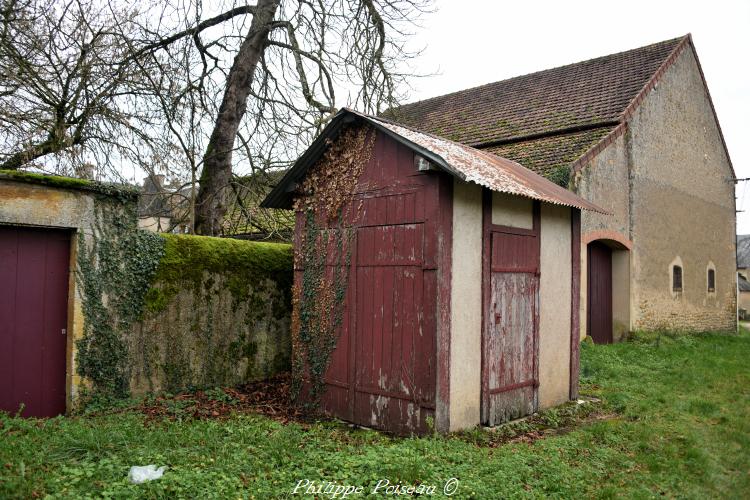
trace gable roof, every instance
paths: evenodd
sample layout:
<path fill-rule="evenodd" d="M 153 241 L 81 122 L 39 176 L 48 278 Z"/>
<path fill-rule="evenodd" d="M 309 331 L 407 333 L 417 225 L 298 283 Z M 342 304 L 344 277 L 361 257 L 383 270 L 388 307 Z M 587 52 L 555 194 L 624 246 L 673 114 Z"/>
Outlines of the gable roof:
<path fill-rule="evenodd" d="M 538 173 L 548 176 L 559 167 L 569 167 L 592 150 L 617 133 L 659 78 L 687 45 L 692 46 L 690 34 L 639 48 L 521 76 L 401 106 L 383 113 L 386 118 L 515 160 Z"/>
<path fill-rule="evenodd" d="M 584 127 L 615 125 L 622 113 L 683 38 L 676 38 L 644 47 L 525 75 L 405 105 L 388 112 L 386 116 L 402 123 L 475 147 L 481 147 L 495 143 Z"/>
<path fill-rule="evenodd" d="M 553 183 L 513 161 L 477 149 L 380 118 L 367 115 L 345 108 L 336 115 L 308 149 L 295 163 L 281 181 L 261 203 L 261 207 L 272 208 L 292 208 L 294 191 L 305 176 L 307 171 L 324 153 L 330 140 L 336 138 L 344 125 L 359 122 L 368 124 L 427 159 L 439 169 L 468 182 L 473 182 L 495 191 L 522 196 L 550 203 L 603 213 L 608 213 L 596 205 Z"/>

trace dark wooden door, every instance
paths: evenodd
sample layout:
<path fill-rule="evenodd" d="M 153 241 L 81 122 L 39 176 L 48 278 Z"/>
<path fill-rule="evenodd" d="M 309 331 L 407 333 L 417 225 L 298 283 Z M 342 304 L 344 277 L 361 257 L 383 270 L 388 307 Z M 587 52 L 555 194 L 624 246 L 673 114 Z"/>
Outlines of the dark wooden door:
<path fill-rule="evenodd" d="M 610 248 L 599 242 L 593 242 L 588 245 L 588 281 L 587 334 L 598 344 L 612 343 L 613 324 L 612 319 L 612 254 Z"/>
<path fill-rule="evenodd" d="M 481 418 L 482 424 L 492 426 L 533 413 L 538 408 L 538 339 L 540 228 L 539 205 L 534 206 L 534 222 L 532 230 L 500 226 L 491 224 L 491 214 L 485 198 L 484 227 L 484 314 L 482 364 L 482 397 Z"/>
<path fill-rule="evenodd" d="M 0 226 L 0 410 L 15 413 L 23 405 L 22 416 L 46 417 L 65 413 L 66 338 L 69 273 L 70 237 L 67 231 Z"/>

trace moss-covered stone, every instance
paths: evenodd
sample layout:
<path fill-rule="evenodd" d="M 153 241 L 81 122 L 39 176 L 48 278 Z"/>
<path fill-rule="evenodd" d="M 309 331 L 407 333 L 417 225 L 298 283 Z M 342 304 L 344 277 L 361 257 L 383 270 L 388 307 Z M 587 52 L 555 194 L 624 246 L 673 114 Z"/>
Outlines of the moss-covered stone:
<path fill-rule="evenodd" d="M 225 238 L 185 235 L 161 234 L 165 241 L 165 252 L 157 271 L 154 282 L 155 286 L 146 295 L 146 309 L 152 312 L 163 310 L 179 288 L 175 284 L 180 283 L 187 284 L 197 289 L 211 289 L 212 282 L 204 280 L 204 273 L 214 274 L 222 274 L 226 276 L 229 289 L 235 299 L 239 301 L 248 299 L 249 291 L 248 284 L 257 283 L 267 279 L 277 282 L 282 289 L 291 291 L 292 279 L 292 248 L 290 244 L 254 242 Z"/>
<path fill-rule="evenodd" d="M 128 185 L 96 182 L 84 179 L 35 173 L 15 170 L 0 170 L 0 177 L 17 181 L 54 187 L 65 189 L 70 189 L 90 191 L 109 196 L 121 197 L 134 199 L 138 197 L 139 191 L 137 187 Z"/>
<path fill-rule="evenodd" d="M 133 330 L 129 344 L 132 357 L 133 375 L 131 382 L 135 394 L 151 391 L 175 392 L 186 389 L 236 385 L 272 375 L 289 368 L 291 352 L 290 332 L 292 271 L 292 246 L 285 244 L 251 242 L 240 240 L 199 236 L 160 234 L 164 244 L 164 252 L 149 290 L 145 296 L 145 316 L 140 325 Z"/>

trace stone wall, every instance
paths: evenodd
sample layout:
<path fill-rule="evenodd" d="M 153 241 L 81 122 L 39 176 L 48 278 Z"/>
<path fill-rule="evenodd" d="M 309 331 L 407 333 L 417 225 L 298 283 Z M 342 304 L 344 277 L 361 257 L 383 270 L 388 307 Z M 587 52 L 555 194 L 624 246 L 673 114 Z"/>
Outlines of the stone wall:
<path fill-rule="evenodd" d="M 79 236 L 86 242 L 91 241 L 95 219 L 95 206 L 97 202 L 114 206 L 129 202 L 134 203 L 136 193 L 121 192 L 119 197 L 108 194 L 108 190 L 105 186 L 81 180 L 16 172 L 1 172 L 0 177 L 0 224 L 67 229 L 71 230 L 71 259 L 68 298 L 68 308 L 65 387 L 66 385 L 66 405 L 69 411 L 72 407 L 84 382 L 78 373 L 76 345 L 84 335 L 85 320 L 83 310 L 83 296 L 76 280 L 76 265 Z"/>
<path fill-rule="evenodd" d="M 95 252 L 96 241 L 101 239 L 104 213 L 115 212 L 117 227 L 108 227 L 107 236 L 129 233 L 149 234 L 138 229 L 134 210 L 138 193 L 126 186 L 113 186 L 75 179 L 11 172 L 0 172 L 0 224 L 70 229 L 71 233 L 71 251 L 66 360 L 66 398 L 69 411 L 77 403 L 82 392 L 94 393 L 102 388 L 80 373 L 83 366 L 103 367 L 125 383 L 111 382 L 119 387 L 115 395 L 139 395 L 152 391 L 180 391 L 185 389 L 235 385 L 269 376 L 289 368 L 292 264 L 291 246 L 218 238 L 170 235 L 150 236 L 151 245 L 132 253 L 158 265 L 149 289 L 147 281 L 142 294 L 136 297 L 121 274 L 135 266 L 107 265 L 119 275 L 98 276 L 93 281 L 124 284 L 100 297 L 105 310 L 117 303 L 135 303 L 144 309 L 142 319 L 120 329 L 122 313 L 102 314 L 91 291 L 86 289 L 85 264 L 89 262 L 99 269 L 102 254 Z M 81 342 L 98 336 L 88 356 L 81 350 Z M 165 255 L 150 257 L 141 255 L 162 247 Z M 127 301 L 119 301 L 120 295 L 129 297 Z M 139 243 L 139 238 L 125 240 Z"/>
<path fill-rule="evenodd" d="M 144 320 L 134 325 L 128 339 L 128 348 L 131 356 L 130 389 L 134 395 L 163 391 L 174 392 L 187 389 L 237 385 L 264 378 L 289 369 L 291 348 L 290 331 L 291 303 L 292 253 L 289 245 L 196 236 L 163 235 L 166 241 L 165 252 L 152 287 L 147 294 Z"/>
<path fill-rule="evenodd" d="M 688 46 L 664 75 L 658 85 L 648 96 L 633 115 L 628 136 L 631 154 L 632 266 L 633 285 L 632 298 L 635 311 L 632 325 L 636 329 L 722 330 L 734 331 L 736 327 L 736 281 L 734 177 L 726 155 L 692 48 Z M 673 293 L 671 264 L 678 258 L 683 264 L 683 293 Z M 716 291 L 707 290 L 707 269 L 715 266 Z"/>

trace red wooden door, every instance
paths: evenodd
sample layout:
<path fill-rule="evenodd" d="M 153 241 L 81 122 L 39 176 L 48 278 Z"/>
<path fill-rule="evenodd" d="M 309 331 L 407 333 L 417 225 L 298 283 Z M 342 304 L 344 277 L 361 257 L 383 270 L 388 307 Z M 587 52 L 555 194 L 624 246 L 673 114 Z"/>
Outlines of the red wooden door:
<path fill-rule="evenodd" d="M 67 231 L 0 226 L 0 410 L 15 413 L 23 403 L 23 416 L 49 417 L 65 413 L 66 341 L 70 238 Z"/>
<path fill-rule="evenodd" d="M 423 425 L 426 414 L 431 414 L 434 404 L 435 374 L 434 367 L 435 351 L 434 336 L 428 333 L 424 311 L 425 297 L 425 285 L 423 261 L 424 224 L 401 224 L 358 228 L 357 237 L 356 283 L 355 372 L 353 392 L 354 400 L 354 421 L 360 424 L 403 433 L 419 430 Z"/>
<path fill-rule="evenodd" d="M 605 344 L 612 343 L 613 339 L 612 300 L 612 254 L 610 248 L 599 242 L 593 242 L 588 245 L 588 281 L 587 334 L 598 344 Z"/>
<path fill-rule="evenodd" d="M 540 227 L 538 203 L 534 208 L 533 229 L 524 229 L 492 225 L 491 213 L 486 200 L 484 215 L 485 220 L 484 269 L 484 317 L 482 359 L 482 396 L 481 419 L 483 424 L 492 426 L 533 413 L 538 408 L 538 338 Z"/>
<path fill-rule="evenodd" d="M 439 177 L 415 170 L 413 151 L 379 134 L 370 162 L 359 177 L 359 190 L 346 213 L 351 213 L 354 232 L 343 318 L 336 344 L 325 375 L 326 389 L 321 401 L 325 411 L 360 425 L 382 429 L 401 434 L 422 433 L 428 431 L 427 418 L 434 418 L 436 394 L 436 338 L 438 247 Z M 298 214 L 298 234 L 304 227 L 303 215 Z M 298 268 L 296 280 L 300 284 L 303 271 Z M 335 262 L 330 262 L 330 274 Z"/>

